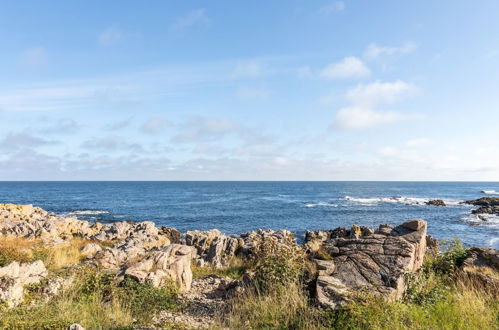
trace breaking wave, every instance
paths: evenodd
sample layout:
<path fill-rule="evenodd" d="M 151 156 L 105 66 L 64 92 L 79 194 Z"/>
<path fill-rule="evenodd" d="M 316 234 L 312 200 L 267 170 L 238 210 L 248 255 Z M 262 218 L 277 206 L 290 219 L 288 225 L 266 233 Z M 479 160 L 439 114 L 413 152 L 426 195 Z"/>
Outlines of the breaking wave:
<path fill-rule="evenodd" d="M 473 214 L 462 218 L 462 220 L 471 224 L 478 225 L 480 225 L 499 226 L 499 217 L 498 215 L 490 214 Z"/>
<path fill-rule="evenodd" d="M 499 194 L 499 192 L 498 192 L 494 190 L 482 190 L 481 193 L 486 194 Z"/>
<path fill-rule="evenodd" d="M 431 198 L 409 197 L 403 196 L 385 197 L 363 198 L 357 198 L 346 196 L 341 199 L 344 200 L 354 202 L 363 205 L 375 205 L 381 203 L 394 203 L 408 205 L 426 205 L 427 202 L 437 198 Z M 461 200 L 447 199 L 442 199 L 446 205 L 460 205 Z"/>
<path fill-rule="evenodd" d="M 320 202 L 316 203 L 309 203 L 305 204 L 305 207 L 309 208 L 320 207 L 338 207 L 338 205 L 333 203 L 325 202 Z"/>
<path fill-rule="evenodd" d="M 109 211 L 99 210 L 74 210 L 76 211 L 72 211 L 64 213 L 63 212 L 62 216 L 70 217 L 68 216 L 91 215 L 96 215 L 107 214 L 111 213 Z"/>

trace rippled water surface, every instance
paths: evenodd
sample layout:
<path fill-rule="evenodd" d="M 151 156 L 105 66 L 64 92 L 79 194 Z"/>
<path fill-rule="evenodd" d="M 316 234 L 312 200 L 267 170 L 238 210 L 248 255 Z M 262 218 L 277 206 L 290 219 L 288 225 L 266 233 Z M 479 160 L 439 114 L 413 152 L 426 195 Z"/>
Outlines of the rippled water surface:
<path fill-rule="evenodd" d="M 396 224 L 412 218 L 423 218 L 429 222 L 429 233 L 441 239 L 459 237 L 467 244 L 499 247 L 499 217 L 488 216 L 485 221 L 471 215 L 472 207 L 459 204 L 460 201 L 486 196 L 481 191 L 499 191 L 499 183 L 415 182 L 0 182 L 0 201 L 35 205 L 56 213 L 93 221 L 151 220 L 160 225 L 175 227 L 180 230 L 217 228 L 226 233 L 238 233 L 259 228 L 287 229 L 302 235 L 306 229 L 328 229 L 355 224 L 374 226 L 381 223 Z M 437 207 L 424 205 L 425 201 L 435 198 L 444 199 L 448 207 Z"/>

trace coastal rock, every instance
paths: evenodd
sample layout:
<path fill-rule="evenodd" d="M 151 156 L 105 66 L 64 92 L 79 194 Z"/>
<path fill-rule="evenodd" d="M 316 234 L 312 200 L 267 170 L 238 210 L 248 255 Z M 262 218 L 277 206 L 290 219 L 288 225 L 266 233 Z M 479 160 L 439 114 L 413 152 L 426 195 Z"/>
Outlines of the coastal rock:
<path fill-rule="evenodd" d="M 332 260 L 326 261 L 321 261 L 318 265 L 319 274 L 317 280 L 316 291 L 319 304 L 324 308 L 333 309 L 341 307 L 349 303 L 352 295 L 361 290 L 366 290 L 374 294 L 378 294 L 390 301 L 401 298 L 405 290 L 405 274 L 416 271 L 422 266 L 426 248 L 426 240 L 427 224 L 424 220 L 415 219 L 395 227 L 383 225 L 374 233 L 351 238 L 351 233 L 347 237 L 339 237 L 323 242 L 331 247 L 329 249 L 332 253 Z"/>
<path fill-rule="evenodd" d="M 38 283 L 48 275 L 47 271 L 42 261 L 36 261 L 32 263 L 24 263 L 20 264 L 14 261 L 8 265 L 0 268 L 0 301 L 4 301 L 9 307 L 14 307 L 18 305 L 23 301 L 24 293 L 24 286 Z"/>
<path fill-rule="evenodd" d="M 240 249 L 238 255 L 245 257 L 250 257 L 254 255 L 259 252 L 264 243 L 271 241 L 272 242 L 279 245 L 286 245 L 291 247 L 296 248 L 301 250 L 301 248 L 297 243 L 294 234 L 287 230 L 277 230 L 279 231 L 269 230 L 260 229 L 256 231 L 247 232 L 240 235 L 240 237 L 243 241 L 243 244 Z"/>
<path fill-rule="evenodd" d="M 80 251 L 83 257 L 89 258 L 93 258 L 95 255 L 97 253 L 103 249 L 97 244 L 93 243 L 88 243 L 90 244 L 86 244 Z"/>
<path fill-rule="evenodd" d="M 478 208 L 474 210 L 472 210 L 472 214 L 486 214 L 499 215 L 499 206 L 495 205 L 497 206 L 481 206 Z"/>
<path fill-rule="evenodd" d="M 168 280 L 172 280 L 177 283 L 181 291 L 188 291 L 191 287 L 192 277 L 191 264 L 193 249 L 188 246 L 177 244 L 172 244 L 161 248 L 157 251 L 152 251 L 140 261 L 132 265 L 125 270 L 124 274 L 132 277 L 142 282 L 150 282 L 153 286 L 158 287 L 165 284 Z"/>
<path fill-rule="evenodd" d="M 499 272 L 499 250 L 491 248 L 477 247 L 472 247 L 468 252 L 467 257 L 462 264 L 463 267 L 469 267 L 473 266 L 478 267 L 488 267 L 495 270 Z"/>
<path fill-rule="evenodd" d="M 446 206 L 445 202 L 443 200 L 439 199 L 435 200 L 430 200 L 424 203 L 427 205 L 436 206 Z"/>
<path fill-rule="evenodd" d="M 242 246 L 243 242 L 241 239 L 227 236 L 216 229 L 205 231 L 187 231 L 185 237 L 186 245 L 195 247 L 197 252 L 196 261 L 198 265 L 203 266 L 208 265 L 216 267 L 221 267 L 227 264 L 236 254 L 239 248 Z"/>
<path fill-rule="evenodd" d="M 469 200 L 462 203 L 472 205 L 479 206 L 499 206 L 499 197 L 481 197 L 481 198 L 474 200 Z"/>

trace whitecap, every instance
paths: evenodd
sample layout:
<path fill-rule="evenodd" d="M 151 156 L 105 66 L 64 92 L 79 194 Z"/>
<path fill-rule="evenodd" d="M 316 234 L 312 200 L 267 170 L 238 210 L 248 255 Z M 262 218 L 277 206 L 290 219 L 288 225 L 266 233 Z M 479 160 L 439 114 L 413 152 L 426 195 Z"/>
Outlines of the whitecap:
<path fill-rule="evenodd" d="M 488 241 L 488 245 L 493 248 L 495 249 L 499 249 L 499 237 L 495 237 L 493 238 Z"/>
<path fill-rule="evenodd" d="M 362 198 L 357 198 L 346 196 L 341 199 L 344 200 L 354 202 L 363 205 L 375 205 L 379 203 L 395 203 L 407 205 L 424 205 L 431 200 L 438 199 L 440 198 L 430 198 L 412 197 L 402 196 L 384 197 Z M 463 201 L 451 199 L 442 199 L 446 205 L 450 205 L 455 206 L 459 205 Z"/>
<path fill-rule="evenodd" d="M 72 211 L 61 214 L 64 216 L 69 216 L 88 215 L 96 215 L 107 214 L 111 213 L 109 211 L 99 210 L 74 210 L 76 211 Z"/>
<path fill-rule="evenodd" d="M 494 190 L 482 190 L 481 193 L 486 194 L 499 194 L 499 192 L 498 192 Z"/>
<path fill-rule="evenodd" d="M 469 223 L 476 225 L 498 226 L 499 226 L 499 216 L 494 214 L 471 214 L 460 219 L 462 220 Z"/>
<path fill-rule="evenodd" d="M 309 203 L 305 204 L 305 207 L 310 208 L 318 207 L 322 206 L 327 207 L 338 207 L 338 205 L 333 203 L 323 202 L 320 202 L 316 203 Z"/>

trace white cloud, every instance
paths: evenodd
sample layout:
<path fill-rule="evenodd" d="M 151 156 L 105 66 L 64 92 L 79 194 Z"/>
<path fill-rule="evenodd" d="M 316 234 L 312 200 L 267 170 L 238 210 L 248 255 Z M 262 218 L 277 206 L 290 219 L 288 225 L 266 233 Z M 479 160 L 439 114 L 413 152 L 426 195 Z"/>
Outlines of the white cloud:
<path fill-rule="evenodd" d="M 347 107 L 339 110 L 332 125 L 333 128 L 349 130 L 370 128 L 378 125 L 394 123 L 403 120 L 414 118 L 414 115 L 406 115 L 392 111 L 381 111 L 360 107 Z"/>
<path fill-rule="evenodd" d="M 187 122 L 183 131 L 173 137 L 172 141 L 177 142 L 196 142 L 211 141 L 219 139 L 236 130 L 237 125 L 228 119 L 223 119 L 199 117 L 195 117 Z"/>
<path fill-rule="evenodd" d="M 408 41 L 399 46 L 382 46 L 372 43 L 368 46 L 364 53 L 365 58 L 374 59 L 381 55 L 385 55 L 404 54 L 413 52 L 417 49 L 417 45 L 414 42 Z"/>
<path fill-rule="evenodd" d="M 268 99 L 271 93 L 269 90 L 258 88 L 244 87 L 242 87 L 236 90 L 236 97 L 242 100 L 264 100 Z"/>
<path fill-rule="evenodd" d="M 346 92 L 346 99 L 350 102 L 356 105 L 368 106 L 368 107 L 380 104 L 392 104 L 412 95 L 417 91 L 416 87 L 411 84 L 399 80 L 392 82 L 375 82 L 367 84 L 360 84 Z"/>
<path fill-rule="evenodd" d="M 366 77 L 370 75 L 371 73 L 370 69 L 359 59 L 355 57 L 346 57 L 339 62 L 330 64 L 323 69 L 320 74 L 323 77 L 329 79 L 359 78 Z"/>
<path fill-rule="evenodd" d="M 144 133 L 150 134 L 154 134 L 158 133 L 165 128 L 172 125 L 170 121 L 167 120 L 162 118 L 157 117 L 155 118 L 151 118 L 144 123 L 141 127 L 141 131 Z"/>
<path fill-rule="evenodd" d="M 408 147 L 415 148 L 420 147 L 427 146 L 433 143 L 433 142 L 431 139 L 427 138 L 417 138 L 406 141 L 406 145 Z"/>
<path fill-rule="evenodd" d="M 201 23 L 207 23 L 208 19 L 205 13 L 205 9 L 204 8 L 200 8 L 190 12 L 185 15 L 178 18 L 170 27 L 170 29 L 175 31 L 182 30 L 191 26 Z"/>
<path fill-rule="evenodd" d="M 343 108 L 338 111 L 332 125 L 333 128 L 342 129 L 362 129 L 380 125 L 393 123 L 405 120 L 422 118 L 417 114 L 405 114 L 394 111 L 385 111 L 377 109 L 377 106 L 384 104 L 393 104 L 413 94 L 417 87 L 402 81 L 397 81 L 393 82 L 376 82 L 368 84 L 361 84 L 347 91 L 345 98 L 351 104 Z"/>
<path fill-rule="evenodd" d="M 251 61 L 247 61 L 239 63 L 236 66 L 232 72 L 232 77 L 239 78 L 253 78 L 261 76 L 263 73 L 263 67 L 261 63 L 257 61 L 253 60 Z"/>
<path fill-rule="evenodd" d="M 319 13 L 327 15 L 336 13 L 341 12 L 346 8 L 345 3 L 342 1 L 336 1 L 332 3 L 324 6 L 319 9 Z"/>
<path fill-rule="evenodd" d="M 44 48 L 38 47 L 34 48 L 31 48 L 24 51 L 21 55 L 21 63 L 26 66 L 29 67 L 37 67 L 42 66 L 46 64 L 48 59 L 47 54 Z"/>
<path fill-rule="evenodd" d="M 125 35 L 121 30 L 116 27 L 109 27 L 101 33 L 98 37 L 98 41 L 100 45 L 106 46 L 110 46 L 121 42 L 125 39 Z"/>

